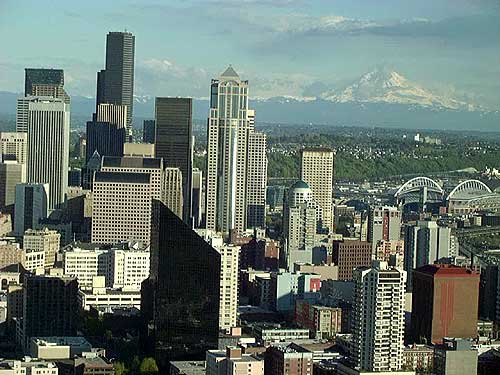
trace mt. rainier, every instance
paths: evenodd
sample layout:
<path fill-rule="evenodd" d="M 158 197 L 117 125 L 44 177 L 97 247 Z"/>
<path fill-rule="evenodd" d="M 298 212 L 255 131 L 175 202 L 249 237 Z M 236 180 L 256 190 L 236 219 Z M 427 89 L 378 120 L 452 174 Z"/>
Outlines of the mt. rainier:
<path fill-rule="evenodd" d="M 428 107 L 436 107 L 446 109 L 472 109 L 469 104 L 455 99 L 437 95 L 410 81 L 400 74 L 396 72 L 383 68 L 379 68 L 363 75 L 357 80 L 339 90 L 329 90 L 321 94 L 319 98 L 336 103 L 349 103 L 353 102 L 362 103 L 383 103 L 394 104 L 417 105 Z"/>

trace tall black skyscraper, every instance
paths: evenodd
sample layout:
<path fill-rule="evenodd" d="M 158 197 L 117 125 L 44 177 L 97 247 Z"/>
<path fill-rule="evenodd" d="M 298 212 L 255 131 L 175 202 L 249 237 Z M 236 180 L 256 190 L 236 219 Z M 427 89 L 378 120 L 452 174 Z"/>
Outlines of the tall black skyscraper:
<path fill-rule="evenodd" d="M 192 192 L 192 170 L 193 148 L 192 125 L 192 98 L 156 98 L 155 105 L 155 156 L 158 158 L 163 158 L 165 167 L 173 167 L 178 168 L 182 171 L 183 194 L 183 221 L 191 226 Z"/>
<path fill-rule="evenodd" d="M 194 359 L 204 359 L 206 350 L 217 347 L 219 327 L 220 278 L 221 262 L 220 254 L 183 222 L 160 201 L 155 200 L 153 204 L 153 214 L 151 240 L 151 277 L 143 282 L 141 311 L 151 327 L 153 337 L 155 356 L 161 367 L 165 367 L 171 360 Z"/>
<path fill-rule="evenodd" d="M 128 136 L 131 136 L 131 129 L 133 113 L 134 70 L 135 40 L 135 36 L 128 32 L 108 32 L 106 42 L 106 68 L 98 73 L 97 78 L 97 104 L 105 103 L 123 105 L 127 105 L 127 126 Z"/>

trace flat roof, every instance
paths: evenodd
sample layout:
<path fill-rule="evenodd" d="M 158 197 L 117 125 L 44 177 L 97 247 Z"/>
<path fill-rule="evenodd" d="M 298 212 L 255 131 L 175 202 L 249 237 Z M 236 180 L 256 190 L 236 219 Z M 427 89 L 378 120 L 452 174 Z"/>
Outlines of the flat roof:
<path fill-rule="evenodd" d="M 110 167 L 133 168 L 161 168 L 161 158 L 130 157 L 120 157 L 104 156 L 102 160 L 102 167 Z"/>
<path fill-rule="evenodd" d="M 118 172 L 96 172 L 94 180 L 96 182 L 111 182 L 122 183 L 137 183 L 150 184 L 150 173 L 140 173 Z"/>

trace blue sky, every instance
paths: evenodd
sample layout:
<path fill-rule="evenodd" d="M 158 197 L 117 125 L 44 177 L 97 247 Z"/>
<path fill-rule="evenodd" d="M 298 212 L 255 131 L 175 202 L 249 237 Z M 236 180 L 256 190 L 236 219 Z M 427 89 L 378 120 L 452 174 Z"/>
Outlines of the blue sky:
<path fill-rule="evenodd" d="M 222 71 L 229 62 L 246 78 L 250 80 L 252 94 L 256 96 L 291 95 L 300 96 L 316 94 L 322 87 L 332 87 L 353 80 L 378 65 L 386 65 L 415 81 L 440 92 L 500 107 L 500 0 L 181 0 L 175 1 L 125 0 L 101 1 L 35 0 L 0 0 L 0 34 L 2 38 L 0 57 L 0 90 L 22 92 L 24 67 L 56 67 L 65 69 L 68 92 L 73 95 L 95 96 L 95 72 L 103 67 L 106 32 L 127 29 L 136 35 L 136 95 L 174 95 L 207 96 L 210 79 Z"/>

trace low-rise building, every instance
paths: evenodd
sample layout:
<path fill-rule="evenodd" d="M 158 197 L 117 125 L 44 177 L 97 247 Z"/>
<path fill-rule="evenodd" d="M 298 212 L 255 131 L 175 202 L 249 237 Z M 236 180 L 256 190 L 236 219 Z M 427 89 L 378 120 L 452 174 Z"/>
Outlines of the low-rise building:
<path fill-rule="evenodd" d="M 29 358 L 25 358 L 25 360 L 6 360 L 0 361 L 0 375 L 58 375 L 59 373 L 57 366 L 54 362 L 50 362 L 37 360 L 33 360 Z"/>
<path fill-rule="evenodd" d="M 264 361 L 248 354 L 243 354 L 241 348 L 237 347 L 227 347 L 226 351 L 216 350 L 209 350 L 206 354 L 206 374 L 209 375 L 234 375 L 232 374 L 264 375 Z"/>
<path fill-rule="evenodd" d="M 75 337 L 36 337 L 31 339 L 30 348 L 30 355 L 35 358 L 56 360 L 59 359 L 69 359 L 81 355 L 85 352 L 90 352 L 92 348 L 91 344 L 83 337 L 77 336 Z"/>
<path fill-rule="evenodd" d="M 433 365 L 434 357 L 434 351 L 433 347 L 426 345 L 414 345 L 405 348 L 403 352 L 403 368 L 407 370 L 425 370 L 432 369 Z"/>
<path fill-rule="evenodd" d="M 463 339 L 447 338 L 443 338 L 443 343 L 435 346 L 434 359 L 434 373 L 437 375 L 461 375 L 465 374 L 470 375 L 477 375 L 477 370 L 478 358 L 477 351 L 472 349 L 471 345 L 471 341 Z"/>
<path fill-rule="evenodd" d="M 120 289 L 105 288 L 105 279 L 101 275 L 93 278 L 93 285 L 91 290 L 79 290 L 78 297 L 83 309 L 88 311 L 92 308 L 104 313 L 111 312 L 116 308 L 128 308 L 132 307 L 140 309 L 141 305 L 141 291 L 131 291 Z"/>
<path fill-rule="evenodd" d="M 268 347 L 265 353 L 265 375 L 281 375 L 285 374 L 296 375 L 307 375 L 313 373 L 313 353 L 295 344 L 289 344 L 291 345 L 273 346 Z"/>
<path fill-rule="evenodd" d="M 206 361 L 170 361 L 170 375 L 206 375 Z"/>
<path fill-rule="evenodd" d="M 264 345 L 268 345 L 272 343 L 287 342 L 291 342 L 302 339 L 310 339 L 310 334 L 309 329 L 301 328 L 269 328 L 255 327 L 254 332 L 258 340 Z"/>
<path fill-rule="evenodd" d="M 342 310 L 338 307 L 330 307 L 311 304 L 306 301 L 300 300 L 296 300 L 295 317 L 295 321 L 299 326 L 309 329 L 315 338 L 320 339 L 324 339 L 334 337 L 336 333 L 341 332 L 342 324 Z"/>

